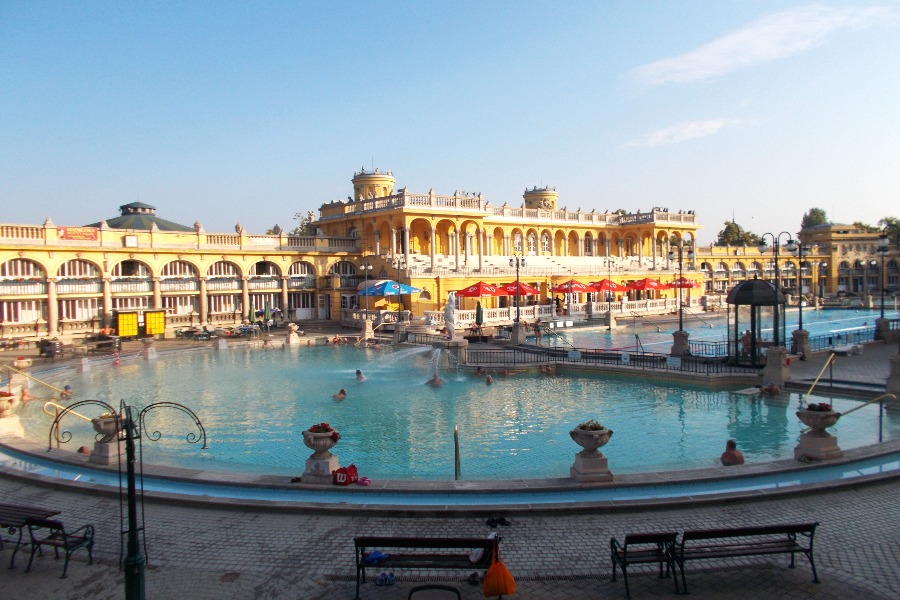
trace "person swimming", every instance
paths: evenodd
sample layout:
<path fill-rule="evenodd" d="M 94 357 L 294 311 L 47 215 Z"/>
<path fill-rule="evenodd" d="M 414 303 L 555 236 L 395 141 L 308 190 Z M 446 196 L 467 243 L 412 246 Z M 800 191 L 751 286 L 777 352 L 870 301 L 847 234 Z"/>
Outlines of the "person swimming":
<path fill-rule="evenodd" d="M 434 387 L 439 387 L 444 385 L 445 381 L 439 377 L 439 373 L 435 372 L 433 377 L 426 382 L 426 386 L 427 385 Z"/>
<path fill-rule="evenodd" d="M 347 396 L 345 389 L 341 388 L 338 393 L 332 395 L 332 398 L 336 400 L 342 400 L 346 398 Z"/>
<path fill-rule="evenodd" d="M 365 377 L 361 371 L 362 370 L 356 370 L 355 376 L 357 381 L 365 381 Z"/>

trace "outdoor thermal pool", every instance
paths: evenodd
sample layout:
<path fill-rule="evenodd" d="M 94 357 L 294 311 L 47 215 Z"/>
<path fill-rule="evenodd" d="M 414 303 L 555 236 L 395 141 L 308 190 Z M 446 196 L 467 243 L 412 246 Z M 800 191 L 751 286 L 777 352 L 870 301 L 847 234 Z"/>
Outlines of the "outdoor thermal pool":
<path fill-rule="evenodd" d="M 144 442 L 145 463 L 223 471 L 299 476 L 311 451 L 303 445 L 301 432 L 316 422 L 329 422 L 343 436 L 333 451 L 343 465 L 356 464 L 361 474 L 374 479 L 452 480 L 454 472 L 453 429 L 458 426 L 463 480 L 567 477 L 578 447 L 567 434 L 578 423 L 594 417 L 616 432 L 603 450 L 615 474 L 688 469 L 716 466 L 726 440 L 734 437 L 750 463 L 791 458 L 802 426 L 794 415 L 800 398 L 794 393 L 773 397 L 748 396 L 696 386 L 657 385 L 645 378 L 597 376 L 551 378 L 524 372 L 506 378 L 494 372 L 492 386 L 468 370 L 440 371 L 447 384 L 438 389 L 424 385 L 437 364 L 431 347 L 365 349 L 348 345 L 266 350 L 237 346 L 224 351 L 162 352 L 157 360 L 126 360 L 119 366 L 96 366 L 86 373 L 63 370 L 47 380 L 59 386 L 70 384 L 75 392 L 70 402 L 91 398 L 103 400 L 118 408 L 120 399 L 137 408 L 156 401 L 176 401 L 194 410 L 206 428 L 209 445 L 205 450 L 184 441 L 191 425 L 179 411 L 150 411 L 146 426 L 164 434 L 159 442 Z M 831 429 L 845 450 L 878 442 L 878 405 L 856 411 Z M 28 438 L 47 443 L 51 419 L 40 411 L 42 402 L 33 401 L 23 407 L 22 420 Z M 68 450 L 94 443 L 90 424 L 69 416 L 61 425 L 73 434 Z M 894 411 L 885 417 L 884 438 L 900 435 L 900 417 Z M 857 401 L 824 397 L 809 400 L 833 402 L 839 412 L 857 405 Z M 345 401 L 331 399 L 341 387 L 348 391 Z M 355 369 L 361 369 L 367 380 L 355 381 Z"/>

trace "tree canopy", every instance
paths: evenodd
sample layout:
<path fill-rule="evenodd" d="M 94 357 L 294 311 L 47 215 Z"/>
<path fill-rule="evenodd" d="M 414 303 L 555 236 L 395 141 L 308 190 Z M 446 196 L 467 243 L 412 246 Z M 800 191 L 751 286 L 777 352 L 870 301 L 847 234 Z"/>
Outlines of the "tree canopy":
<path fill-rule="evenodd" d="M 726 221 L 724 224 L 725 228 L 718 233 L 718 237 L 714 245 L 719 246 L 755 246 L 759 244 L 761 238 L 756 234 L 745 230 L 734 221 Z"/>
<path fill-rule="evenodd" d="M 801 223 L 801 229 L 804 229 L 828 223 L 827 215 L 825 210 L 820 208 L 812 208 L 804 214 Z"/>

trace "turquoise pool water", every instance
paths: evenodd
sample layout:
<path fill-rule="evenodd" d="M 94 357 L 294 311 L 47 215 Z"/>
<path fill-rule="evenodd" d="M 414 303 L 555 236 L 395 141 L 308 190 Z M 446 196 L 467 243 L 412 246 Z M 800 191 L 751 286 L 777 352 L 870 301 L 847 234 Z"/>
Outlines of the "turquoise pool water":
<path fill-rule="evenodd" d="M 208 432 L 209 446 L 205 451 L 185 441 L 189 423 L 177 411 L 154 411 L 146 427 L 163 432 L 160 442 L 144 442 L 145 462 L 211 470 L 300 475 L 311 452 L 303 445 L 301 431 L 315 423 L 329 421 L 343 436 L 335 451 L 343 465 L 355 463 L 363 476 L 381 479 L 452 480 L 454 471 L 453 428 L 458 426 L 463 480 L 566 477 L 578 448 L 567 435 L 571 427 L 591 417 L 615 430 L 611 442 L 603 449 L 615 474 L 714 466 L 727 438 L 734 438 L 751 463 L 791 457 L 802 426 L 794 415 L 799 398 L 794 394 L 763 398 L 708 390 L 699 386 L 656 385 L 645 379 L 603 376 L 549 378 L 523 373 L 506 378 L 495 374 L 491 387 L 469 370 L 441 371 L 447 385 L 436 389 L 423 384 L 433 374 L 435 361 L 431 348 L 370 349 L 322 346 L 279 350 L 232 348 L 223 352 L 194 352 L 163 355 L 155 361 L 136 360 L 58 376 L 55 382 L 73 386 L 74 401 L 96 397 L 117 407 L 121 398 L 134 407 L 165 400 L 182 403 L 198 413 Z M 845 449 L 878 442 L 878 406 L 871 406 L 855 412 L 832 429 Z M 37 401 L 23 407 L 23 422 L 28 438 L 46 441 L 50 422 Z M 73 417 L 63 425 L 73 433 L 70 450 L 93 443 L 90 425 Z M 885 415 L 884 436 L 890 438 L 900 434 L 900 415 Z M 854 400 L 822 398 L 844 411 L 857 404 Z M 347 389 L 347 399 L 338 402 L 330 397 L 341 388 Z M 358 383 L 354 370 L 361 368 L 367 379 Z"/>

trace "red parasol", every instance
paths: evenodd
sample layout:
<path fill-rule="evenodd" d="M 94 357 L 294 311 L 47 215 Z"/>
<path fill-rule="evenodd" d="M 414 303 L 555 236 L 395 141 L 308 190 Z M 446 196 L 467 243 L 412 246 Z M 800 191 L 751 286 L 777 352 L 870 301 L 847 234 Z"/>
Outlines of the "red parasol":
<path fill-rule="evenodd" d="M 504 296 L 509 295 L 505 290 L 498 286 L 480 281 L 464 289 L 456 292 L 457 297 L 472 297 L 495 296 Z"/>
<path fill-rule="evenodd" d="M 700 287 L 700 284 L 697 282 L 684 277 L 681 277 L 670 282 L 666 284 L 666 287 L 674 289 L 681 288 L 693 288 Z"/>
<path fill-rule="evenodd" d="M 585 284 L 573 279 L 566 282 L 562 283 L 552 288 L 551 292 L 558 293 L 591 293 L 599 291 L 591 285 Z"/>
<path fill-rule="evenodd" d="M 657 280 L 648 278 L 644 278 L 628 285 L 628 288 L 632 290 L 658 290 L 665 289 L 665 286 Z"/>
<path fill-rule="evenodd" d="M 531 295 L 536 295 L 540 293 L 538 289 L 523 282 L 518 282 L 518 295 L 522 296 Z M 499 287 L 511 296 L 517 294 L 517 282 L 512 282 Z"/>
<path fill-rule="evenodd" d="M 595 290 L 603 292 L 620 292 L 627 291 L 628 287 L 620 284 L 609 279 L 604 279 L 598 282 L 594 282 L 589 285 L 595 289 Z"/>

